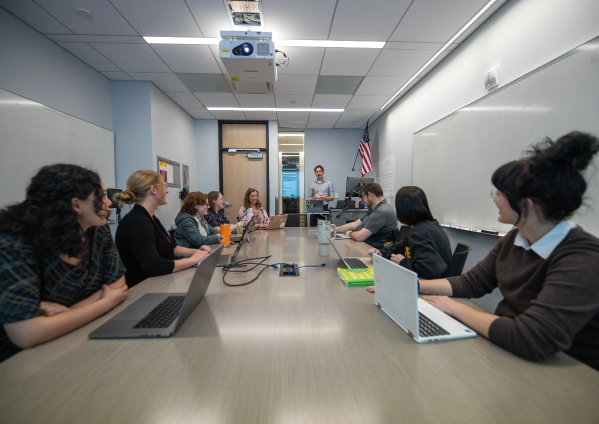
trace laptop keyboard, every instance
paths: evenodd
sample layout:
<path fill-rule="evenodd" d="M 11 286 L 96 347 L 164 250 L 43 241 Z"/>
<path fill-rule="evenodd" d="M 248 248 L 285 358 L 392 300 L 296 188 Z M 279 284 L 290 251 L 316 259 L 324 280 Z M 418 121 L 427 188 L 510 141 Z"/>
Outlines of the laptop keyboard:
<path fill-rule="evenodd" d="M 165 299 L 143 318 L 132 328 L 168 328 L 174 320 L 180 315 L 181 308 L 186 296 L 169 296 Z"/>
<path fill-rule="evenodd" d="M 353 269 L 368 268 L 368 266 L 361 260 L 357 258 L 344 258 L 345 263 L 348 265 L 349 269 Z"/>
<path fill-rule="evenodd" d="M 230 263 L 231 259 L 231 255 L 229 254 L 221 254 L 218 261 L 218 265 L 225 265 Z"/>
<path fill-rule="evenodd" d="M 419 311 L 419 337 L 430 337 L 435 336 L 450 335 L 447 331 L 435 323 Z"/>

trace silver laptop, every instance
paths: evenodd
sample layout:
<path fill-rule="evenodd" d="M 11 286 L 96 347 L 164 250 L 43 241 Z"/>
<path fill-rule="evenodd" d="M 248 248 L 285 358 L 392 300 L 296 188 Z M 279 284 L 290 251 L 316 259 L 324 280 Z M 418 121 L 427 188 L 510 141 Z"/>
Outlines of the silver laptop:
<path fill-rule="evenodd" d="M 187 293 L 150 293 L 146 294 L 88 335 L 90 339 L 138 338 L 159 337 L 170 337 L 177 331 L 204 297 L 214 272 L 217 260 L 223 247 L 219 246 L 211 254 L 201 261 L 194 274 Z"/>
<path fill-rule="evenodd" d="M 330 243 L 337 254 L 344 263 L 347 269 L 356 269 L 373 268 L 373 262 L 372 257 L 368 256 L 362 257 L 343 257 L 339 252 L 332 237 L 328 237 Z"/>
<path fill-rule="evenodd" d="M 418 297 L 418 281 L 417 274 L 378 255 L 373 255 L 374 267 L 375 304 L 417 342 L 422 343 L 471 337 L 475 337 L 476 333 L 461 323 Z"/>
<path fill-rule="evenodd" d="M 245 242 L 248 240 L 248 236 L 250 232 L 254 230 L 256 221 L 253 218 L 248 225 L 244 228 L 244 231 L 240 239 L 237 247 L 232 254 L 228 253 L 222 253 L 219 258 L 217 262 L 217 267 L 225 267 L 233 265 L 236 259 L 236 258 Z M 230 253 L 230 248 L 226 250 Z"/>

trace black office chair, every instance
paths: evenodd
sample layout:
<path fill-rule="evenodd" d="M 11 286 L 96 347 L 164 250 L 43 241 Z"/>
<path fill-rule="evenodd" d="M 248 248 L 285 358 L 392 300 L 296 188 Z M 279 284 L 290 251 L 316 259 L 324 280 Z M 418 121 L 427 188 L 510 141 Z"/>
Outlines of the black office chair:
<path fill-rule="evenodd" d="M 389 243 L 395 243 L 400 241 L 404 239 L 412 228 L 412 227 L 406 225 L 402 225 L 400 228 L 396 228 L 390 235 L 388 240 L 386 244 Z"/>
<path fill-rule="evenodd" d="M 449 266 L 445 274 L 445 277 L 452 277 L 461 275 L 464 266 L 469 252 L 472 250 L 472 247 L 466 244 L 462 243 L 458 243 L 455 249 Z"/>
<path fill-rule="evenodd" d="M 168 231 L 169 235 L 172 241 L 174 241 L 175 231 L 175 229 L 171 229 L 169 230 Z"/>

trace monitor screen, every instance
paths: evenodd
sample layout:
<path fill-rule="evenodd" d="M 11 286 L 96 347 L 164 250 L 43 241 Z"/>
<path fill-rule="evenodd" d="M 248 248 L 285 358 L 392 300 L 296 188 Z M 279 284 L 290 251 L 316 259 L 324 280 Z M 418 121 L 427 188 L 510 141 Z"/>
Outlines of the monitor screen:
<path fill-rule="evenodd" d="M 346 188 L 346 197 L 359 197 L 359 188 L 363 185 L 369 183 L 374 183 L 374 178 L 370 177 L 369 178 L 357 177 L 347 177 Z M 355 190 L 358 189 L 358 191 Z"/>

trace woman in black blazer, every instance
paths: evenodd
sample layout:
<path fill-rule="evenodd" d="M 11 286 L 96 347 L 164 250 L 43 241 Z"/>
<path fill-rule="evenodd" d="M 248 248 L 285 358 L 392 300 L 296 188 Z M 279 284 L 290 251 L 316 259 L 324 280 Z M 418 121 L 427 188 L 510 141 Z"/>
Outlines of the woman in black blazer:
<path fill-rule="evenodd" d="M 198 250 L 178 246 L 170 237 L 158 218 L 154 216 L 157 207 L 167 203 L 166 196 L 168 192 L 163 179 L 158 173 L 148 170 L 141 170 L 133 173 L 127 180 L 127 190 L 116 194 L 112 197 L 121 205 L 135 203 L 131 211 L 121 220 L 116 233 L 115 243 L 126 269 L 126 279 L 129 288 L 149 277 L 163 275 L 189 268 L 207 256 L 209 252 L 202 249 Z M 175 261 L 175 256 L 184 258 Z"/>

